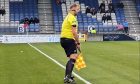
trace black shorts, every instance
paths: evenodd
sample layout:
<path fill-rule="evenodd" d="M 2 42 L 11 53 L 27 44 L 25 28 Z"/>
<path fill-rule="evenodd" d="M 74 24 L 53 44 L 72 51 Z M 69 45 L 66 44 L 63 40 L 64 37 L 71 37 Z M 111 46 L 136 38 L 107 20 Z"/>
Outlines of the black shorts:
<path fill-rule="evenodd" d="M 60 40 L 61 45 L 64 49 L 67 56 L 68 57 L 72 54 L 78 53 L 77 52 L 77 48 L 75 42 L 75 40 L 74 39 L 62 38 Z"/>

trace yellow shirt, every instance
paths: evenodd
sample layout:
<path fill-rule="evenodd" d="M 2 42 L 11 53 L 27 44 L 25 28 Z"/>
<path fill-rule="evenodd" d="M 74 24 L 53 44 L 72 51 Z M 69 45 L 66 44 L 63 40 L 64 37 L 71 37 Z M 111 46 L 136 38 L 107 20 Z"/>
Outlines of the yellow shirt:
<path fill-rule="evenodd" d="M 70 13 L 69 13 L 64 20 L 62 24 L 61 34 L 61 38 L 67 38 L 74 39 L 74 37 L 72 33 L 72 25 L 76 25 L 76 28 L 78 28 L 78 22 L 76 18 L 76 16 L 75 16 Z"/>

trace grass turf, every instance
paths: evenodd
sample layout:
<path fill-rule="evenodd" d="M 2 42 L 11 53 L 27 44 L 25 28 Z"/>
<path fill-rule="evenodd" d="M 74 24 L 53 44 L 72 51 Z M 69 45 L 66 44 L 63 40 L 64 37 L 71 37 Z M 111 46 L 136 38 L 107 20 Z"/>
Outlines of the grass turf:
<path fill-rule="evenodd" d="M 94 84 L 139 84 L 139 56 L 139 52 L 140 42 L 128 41 L 126 41 L 122 42 L 86 42 L 81 44 L 82 52 L 85 58 L 88 67 L 79 71 L 74 70 L 75 72 L 87 80 Z M 63 84 L 64 70 L 44 56 L 42 55 L 32 48 L 27 44 L 0 44 L 0 84 Z M 52 57 L 65 66 L 67 60 L 68 60 L 65 55 L 64 51 L 61 47 L 59 43 L 44 43 L 40 44 L 32 44 L 35 46 L 45 53 Z M 76 80 L 77 84 L 84 84 L 84 83 L 76 78 Z"/>

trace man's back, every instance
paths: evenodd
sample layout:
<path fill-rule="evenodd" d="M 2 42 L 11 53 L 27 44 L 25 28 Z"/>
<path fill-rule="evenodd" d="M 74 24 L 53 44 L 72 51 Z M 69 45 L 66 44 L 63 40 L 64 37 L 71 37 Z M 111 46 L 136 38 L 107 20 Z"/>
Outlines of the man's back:
<path fill-rule="evenodd" d="M 78 27 L 78 23 L 76 17 L 70 13 L 69 13 L 64 20 L 62 24 L 61 37 L 65 38 L 69 38 L 73 39 L 74 38 L 72 32 L 72 25 L 77 25 Z"/>

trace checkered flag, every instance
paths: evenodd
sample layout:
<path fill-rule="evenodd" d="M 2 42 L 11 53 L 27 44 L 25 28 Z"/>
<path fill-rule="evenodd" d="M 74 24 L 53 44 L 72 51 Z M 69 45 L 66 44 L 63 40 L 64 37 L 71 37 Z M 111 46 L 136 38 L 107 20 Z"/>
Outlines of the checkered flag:
<path fill-rule="evenodd" d="M 84 59 L 82 55 L 82 54 L 81 52 L 76 60 L 75 66 L 78 71 L 81 69 L 86 67 L 86 65 Z"/>

